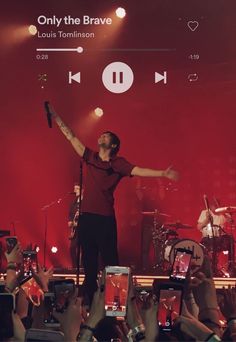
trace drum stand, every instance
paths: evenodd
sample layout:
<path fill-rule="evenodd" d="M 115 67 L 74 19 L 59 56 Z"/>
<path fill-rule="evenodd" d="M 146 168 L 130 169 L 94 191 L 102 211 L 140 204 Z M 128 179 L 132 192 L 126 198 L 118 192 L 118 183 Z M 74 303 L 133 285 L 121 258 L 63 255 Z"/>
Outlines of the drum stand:
<path fill-rule="evenodd" d="M 230 251 L 230 260 L 228 260 L 229 266 L 228 264 L 228 269 L 231 271 L 233 276 L 235 276 L 236 267 L 235 264 L 235 240 L 233 235 L 233 231 L 235 228 L 235 223 L 233 218 L 232 213 L 229 213 L 230 217 L 230 228 L 231 232 L 230 247 L 229 245 Z"/>
<path fill-rule="evenodd" d="M 153 268 L 154 270 L 158 269 L 162 272 L 166 271 L 164 269 L 164 257 L 163 255 L 164 245 L 163 232 L 158 229 L 157 213 L 158 213 L 157 209 L 155 209 L 155 211 L 156 215 L 154 215 L 153 222 L 153 226 L 152 239 L 154 251 L 154 256 L 155 262 Z"/>
<path fill-rule="evenodd" d="M 155 269 L 160 267 L 161 266 L 158 262 L 159 255 L 160 251 L 158 251 L 159 244 L 158 242 L 160 241 L 159 236 L 160 238 L 159 233 L 157 227 L 158 222 L 157 221 L 157 215 L 154 215 L 153 220 L 153 226 L 152 239 L 154 250 L 154 255 L 155 263 L 153 267 Z M 155 213 L 157 213 L 157 211 L 155 208 Z"/>
<path fill-rule="evenodd" d="M 212 271 L 214 276 L 221 276 L 221 274 L 219 274 L 219 272 L 217 268 L 217 259 L 216 238 L 214 232 L 213 218 L 211 216 L 210 218 L 210 222 L 212 233 L 213 244 L 212 245 Z"/>

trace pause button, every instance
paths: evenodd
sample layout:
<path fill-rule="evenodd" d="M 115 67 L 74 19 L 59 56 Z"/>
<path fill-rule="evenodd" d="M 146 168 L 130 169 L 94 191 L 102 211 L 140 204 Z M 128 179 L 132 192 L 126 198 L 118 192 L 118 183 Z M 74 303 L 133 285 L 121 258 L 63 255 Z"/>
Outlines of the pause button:
<path fill-rule="evenodd" d="M 114 93 L 122 93 L 126 91 L 132 86 L 134 78 L 134 75 L 132 69 L 126 64 L 122 62 L 113 62 L 106 66 L 104 70 L 103 69 L 102 80 L 105 87 L 105 88 Z"/>

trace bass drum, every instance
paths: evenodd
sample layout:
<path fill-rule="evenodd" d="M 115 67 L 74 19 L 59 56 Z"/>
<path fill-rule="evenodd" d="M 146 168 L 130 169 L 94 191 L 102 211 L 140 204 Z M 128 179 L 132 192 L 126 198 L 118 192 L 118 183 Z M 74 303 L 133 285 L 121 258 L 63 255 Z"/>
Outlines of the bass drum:
<path fill-rule="evenodd" d="M 172 265 L 172 264 L 174 260 L 175 253 L 177 248 L 182 248 L 190 250 L 193 252 L 192 259 L 192 263 L 196 268 L 201 267 L 204 259 L 204 255 L 206 254 L 204 246 L 193 240 L 189 239 L 181 239 L 183 240 L 171 239 L 173 240 L 168 240 L 165 242 L 164 251 L 164 257 L 165 261 L 166 261 Z"/>

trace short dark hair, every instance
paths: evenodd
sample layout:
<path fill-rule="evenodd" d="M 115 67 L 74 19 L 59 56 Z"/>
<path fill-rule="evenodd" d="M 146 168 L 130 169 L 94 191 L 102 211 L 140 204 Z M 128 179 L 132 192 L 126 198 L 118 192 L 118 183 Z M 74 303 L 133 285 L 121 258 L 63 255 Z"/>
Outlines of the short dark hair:
<path fill-rule="evenodd" d="M 120 146 L 120 140 L 118 136 L 114 133 L 110 131 L 106 131 L 102 133 L 107 134 L 109 134 L 111 138 L 111 144 L 113 144 L 117 146 L 113 148 L 112 147 L 111 154 L 111 155 L 115 155 L 119 152 Z"/>

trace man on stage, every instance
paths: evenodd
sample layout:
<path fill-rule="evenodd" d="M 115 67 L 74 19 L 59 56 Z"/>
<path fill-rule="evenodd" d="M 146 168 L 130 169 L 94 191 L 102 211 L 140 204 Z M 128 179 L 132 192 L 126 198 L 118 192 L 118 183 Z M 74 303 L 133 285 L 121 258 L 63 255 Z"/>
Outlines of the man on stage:
<path fill-rule="evenodd" d="M 117 229 L 114 208 L 114 199 L 113 194 L 120 180 L 125 176 L 158 177 L 165 177 L 172 180 L 177 180 L 178 176 L 177 172 L 169 168 L 165 170 L 155 170 L 146 168 L 142 168 L 130 163 L 124 158 L 117 156 L 120 146 L 120 141 L 116 134 L 109 131 L 102 133 L 98 140 L 99 152 L 93 151 L 84 145 L 82 143 L 65 124 L 49 105 L 51 114 L 57 124 L 62 132 L 70 142 L 76 151 L 86 164 L 87 168 L 86 178 L 83 186 L 84 190 L 81 215 L 79 221 L 80 238 L 82 251 L 82 258 L 85 274 L 84 289 L 91 302 L 97 287 L 98 257 L 100 253 L 104 265 L 118 265 L 117 236 Z"/>
<path fill-rule="evenodd" d="M 79 216 L 80 202 L 80 186 L 78 182 L 74 184 L 74 193 L 76 197 L 75 198 L 71 204 L 69 209 L 68 222 L 68 226 L 70 230 L 69 238 L 70 242 L 70 253 L 72 270 L 76 269 L 78 263 L 77 256 L 79 259 L 79 255 L 77 255 L 78 247 L 78 237 L 79 239 L 78 232 L 78 222 Z M 83 191 L 81 194 L 81 201 L 83 196 L 83 195 Z"/>

